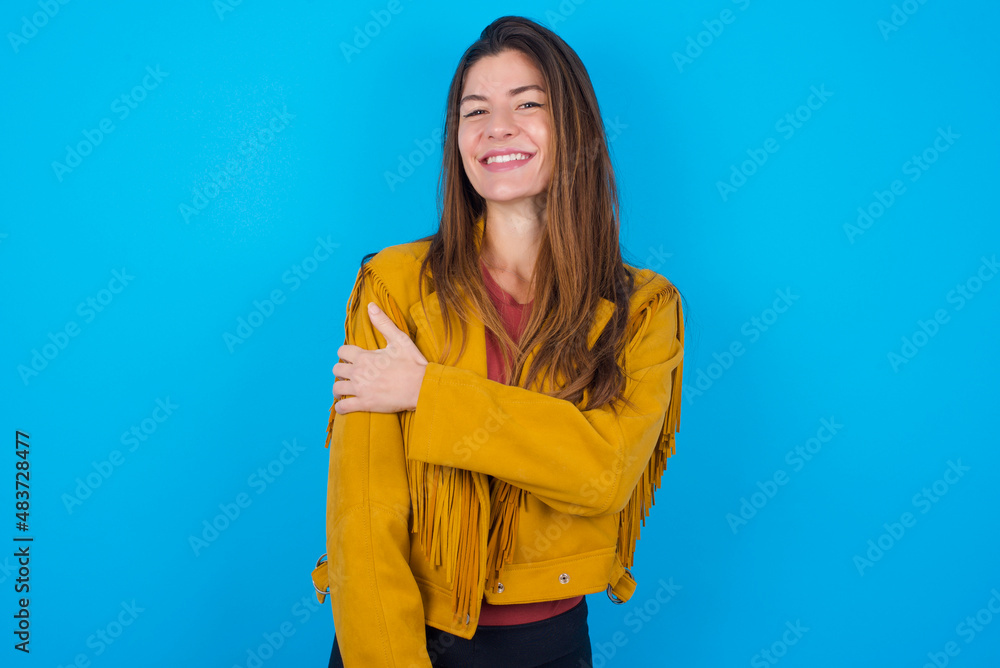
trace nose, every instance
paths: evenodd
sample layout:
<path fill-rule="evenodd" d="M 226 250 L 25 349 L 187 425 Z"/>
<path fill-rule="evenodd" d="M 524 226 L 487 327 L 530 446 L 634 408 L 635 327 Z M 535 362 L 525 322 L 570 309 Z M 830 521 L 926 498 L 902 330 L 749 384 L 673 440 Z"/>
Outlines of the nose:
<path fill-rule="evenodd" d="M 512 111 L 499 107 L 492 111 L 491 118 L 491 123 L 488 130 L 488 135 L 490 139 L 502 141 L 514 135 L 516 131 L 516 127 L 513 118 Z"/>

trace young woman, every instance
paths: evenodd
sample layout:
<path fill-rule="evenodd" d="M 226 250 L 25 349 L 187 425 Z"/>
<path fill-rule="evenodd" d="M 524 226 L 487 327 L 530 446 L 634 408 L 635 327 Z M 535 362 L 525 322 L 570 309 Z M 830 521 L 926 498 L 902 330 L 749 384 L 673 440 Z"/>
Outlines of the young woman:
<path fill-rule="evenodd" d="M 637 585 L 630 572 L 635 546 L 679 426 L 684 323 L 677 290 L 658 273 L 625 265 L 619 248 L 617 193 L 598 104 L 588 74 L 575 52 L 551 31 L 523 17 L 501 17 L 488 26 L 460 60 L 448 94 L 443 155 L 440 227 L 432 237 L 386 248 L 362 265 L 346 311 L 345 343 L 338 351 L 327 444 L 330 449 L 326 561 L 322 557 L 312 575 L 321 602 L 331 596 L 336 634 L 329 666 L 573 666 L 592 665 L 585 594 L 605 591 L 616 604 L 628 600 Z M 456 328 L 461 330 L 461 347 L 452 345 Z"/>

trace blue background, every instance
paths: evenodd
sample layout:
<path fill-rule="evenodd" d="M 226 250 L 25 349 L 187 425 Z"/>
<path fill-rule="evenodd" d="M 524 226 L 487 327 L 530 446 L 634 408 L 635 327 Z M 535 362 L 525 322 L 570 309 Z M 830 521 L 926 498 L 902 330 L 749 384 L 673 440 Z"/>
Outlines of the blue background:
<path fill-rule="evenodd" d="M 799 2 L 751 0 L 652 4 L 597 2 L 423 3 L 401 0 L 396 15 L 384 3 L 254 2 L 226 5 L 208 0 L 151 5 L 16 0 L 0 10 L 4 145 L 0 255 L 4 457 L 3 542 L 14 536 L 14 431 L 31 434 L 31 655 L 12 649 L 14 558 L 0 557 L 4 665 L 71 665 L 79 654 L 96 666 L 246 666 L 269 635 L 287 631 L 265 666 L 326 666 L 334 631 L 328 605 L 316 606 L 309 574 L 324 546 L 325 430 L 347 298 L 362 254 L 433 233 L 444 99 L 457 59 L 485 25 L 501 14 L 524 14 L 553 28 L 582 56 L 598 92 L 622 191 L 624 244 L 632 261 L 667 275 L 686 297 L 687 339 L 682 429 L 636 555 L 637 592 L 628 604 L 614 607 L 603 593 L 589 596 L 595 665 L 767 666 L 875 666 L 922 666 L 935 656 L 953 666 L 996 666 L 1000 643 L 998 548 L 997 330 L 1000 285 L 986 265 L 1000 249 L 995 199 L 998 175 L 998 6 L 988 2 Z M 281 298 L 240 343 L 228 335 L 277 289 Z M 190 542 L 227 508 L 241 513 L 200 548 Z M 66 154 L 102 125 L 113 128 L 79 161 Z M 852 233 L 860 206 L 878 214 L 878 198 L 892 204 Z M 118 617 L 132 622 L 108 645 L 96 633 L 116 633 Z M 672 578 L 674 596 L 655 595 Z M 979 632 L 963 621 L 980 614 Z"/>

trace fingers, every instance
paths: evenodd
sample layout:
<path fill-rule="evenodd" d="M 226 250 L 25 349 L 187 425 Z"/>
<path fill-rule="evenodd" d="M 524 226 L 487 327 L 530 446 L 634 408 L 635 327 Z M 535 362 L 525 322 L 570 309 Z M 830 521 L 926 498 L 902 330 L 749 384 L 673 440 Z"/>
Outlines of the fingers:
<path fill-rule="evenodd" d="M 349 380 L 338 380 L 333 383 L 332 390 L 334 397 L 339 397 L 352 394 L 353 390 Z"/>
<path fill-rule="evenodd" d="M 375 327 L 384 337 L 388 343 L 400 342 L 402 337 L 409 340 L 409 337 L 402 333 L 392 320 L 373 302 L 369 302 L 368 307 L 368 311 L 370 320 Z"/>
<path fill-rule="evenodd" d="M 385 337 L 387 347 L 394 343 L 398 353 L 408 352 L 411 358 L 415 355 L 422 358 L 420 351 L 408 334 L 399 328 L 385 312 L 374 302 L 368 302 L 368 317 L 377 330 Z"/>
<path fill-rule="evenodd" d="M 351 344 L 342 344 L 337 350 L 337 356 L 342 360 L 348 362 L 353 362 L 357 360 L 358 354 L 365 351 L 365 349 Z"/>
<path fill-rule="evenodd" d="M 346 380 L 350 380 L 354 365 L 346 362 L 340 361 L 333 366 L 331 370 L 336 379 L 338 378 Z"/>

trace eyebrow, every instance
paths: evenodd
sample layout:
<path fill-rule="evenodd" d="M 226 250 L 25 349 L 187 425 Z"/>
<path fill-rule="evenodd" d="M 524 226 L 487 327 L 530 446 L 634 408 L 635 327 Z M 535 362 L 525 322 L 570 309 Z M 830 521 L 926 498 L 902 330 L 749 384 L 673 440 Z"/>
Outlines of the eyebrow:
<path fill-rule="evenodd" d="M 508 92 L 508 96 L 512 97 L 520 94 L 528 90 L 538 90 L 544 94 L 545 90 L 540 86 L 535 83 L 510 89 Z M 471 94 L 463 97 L 460 101 L 460 106 L 468 101 L 487 101 L 487 97 L 477 94 Z"/>

